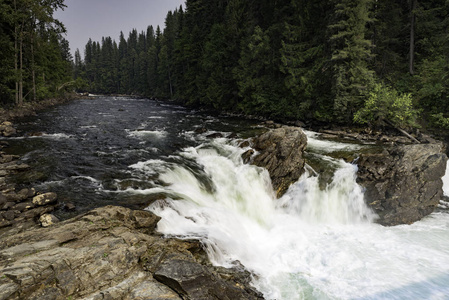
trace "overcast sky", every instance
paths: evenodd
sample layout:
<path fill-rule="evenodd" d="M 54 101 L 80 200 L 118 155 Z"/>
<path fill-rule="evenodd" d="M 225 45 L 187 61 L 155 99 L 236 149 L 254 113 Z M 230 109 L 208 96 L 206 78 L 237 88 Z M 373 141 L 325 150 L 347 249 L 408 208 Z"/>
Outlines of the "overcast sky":
<path fill-rule="evenodd" d="M 66 26 L 67 32 L 66 39 L 69 41 L 72 55 L 78 47 L 83 58 L 84 54 L 84 48 L 89 38 L 95 41 L 101 41 L 102 37 L 110 36 L 117 41 L 121 30 L 127 38 L 129 32 L 135 27 L 139 32 L 147 29 L 148 25 L 153 25 L 155 29 L 158 24 L 163 29 L 166 15 L 169 10 L 173 10 L 184 4 L 186 0 L 64 0 L 67 7 L 64 11 L 57 11 L 53 17 L 59 20 Z"/>

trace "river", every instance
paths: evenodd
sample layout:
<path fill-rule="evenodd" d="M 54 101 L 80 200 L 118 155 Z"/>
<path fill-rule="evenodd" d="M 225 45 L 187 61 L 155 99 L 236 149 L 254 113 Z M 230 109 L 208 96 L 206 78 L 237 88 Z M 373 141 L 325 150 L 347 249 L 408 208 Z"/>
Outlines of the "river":
<path fill-rule="evenodd" d="M 22 160 L 33 167 L 34 173 L 14 179 L 23 185 L 31 184 L 41 191 L 57 191 L 61 203 L 74 203 L 77 211 L 71 212 L 62 207 L 55 213 L 63 219 L 96 207 L 110 204 L 137 207 L 153 202 L 147 209 L 162 217 L 157 229 L 163 234 L 202 241 L 213 264 L 231 266 L 238 261 L 254 274 L 253 284 L 268 299 L 449 299 L 449 214 L 443 201 L 440 210 L 412 225 L 384 227 L 374 223 L 376 217 L 363 202 L 363 190 L 356 183 L 357 166 L 330 157 L 331 152 L 355 152 L 365 146 L 322 140 L 317 133 L 308 132 L 308 157 L 324 162 L 334 171 L 332 179 L 323 187 L 311 168 L 281 199 L 275 200 L 267 171 L 243 163 L 240 156 L 246 149 L 237 146 L 244 140 L 263 130 L 257 123 L 230 117 L 208 114 L 153 100 L 126 98 L 102 97 L 93 99 L 79 100 L 50 109 L 18 124 L 21 137 L 7 139 L 10 144 L 8 152 L 22 155 Z M 449 194 L 449 175 L 444 178 L 445 192 Z M 221 133 L 222 137 L 214 138 L 206 137 L 213 133 Z"/>

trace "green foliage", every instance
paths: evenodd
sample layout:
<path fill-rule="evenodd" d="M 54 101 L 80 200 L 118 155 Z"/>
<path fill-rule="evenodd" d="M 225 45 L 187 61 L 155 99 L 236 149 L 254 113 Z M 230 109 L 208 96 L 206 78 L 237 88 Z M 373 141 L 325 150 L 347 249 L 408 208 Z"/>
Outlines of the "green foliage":
<path fill-rule="evenodd" d="M 368 61 L 372 57 L 371 48 L 371 42 L 365 38 L 366 26 L 372 21 L 369 10 L 374 0 L 341 0 L 335 4 L 334 16 L 335 22 L 328 27 L 332 34 L 330 38 L 330 42 L 333 50 L 331 59 L 332 63 L 333 76 L 334 112 L 337 120 L 346 122 L 350 122 L 354 114 L 361 106 L 369 91 L 374 80 L 374 72 L 368 68 Z"/>
<path fill-rule="evenodd" d="M 430 122 L 431 121 L 433 126 L 444 129 L 448 130 L 449 128 L 449 119 L 448 117 L 444 117 L 443 113 L 438 113 L 436 114 L 432 114 L 430 118 Z"/>
<path fill-rule="evenodd" d="M 354 116 L 354 122 L 362 124 L 381 124 L 386 121 L 391 123 L 395 126 L 402 128 L 413 127 L 419 127 L 416 121 L 418 116 L 418 111 L 414 108 L 411 93 L 401 94 L 391 88 L 382 84 L 376 84 L 370 93 L 364 105 Z"/>
<path fill-rule="evenodd" d="M 64 26 L 53 17 L 54 12 L 65 7 L 63 0 L 49 0 L 45 1 L 33 0 L 0 0 L 0 99 L 3 105 L 22 105 L 24 101 L 39 100 L 50 97 L 58 96 L 59 92 L 58 87 L 69 81 L 72 73 L 71 64 L 71 57 L 68 43 L 61 35 L 66 32 Z"/>
<path fill-rule="evenodd" d="M 351 124 L 355 121 L 362 123 L 389 121 L 396 126 L 405 127 L 414 125 L 417 111 L 411 104 L 424 111 L 426 115 L 449 115 L 449 2 L 445 0 L 394 1 L 352 0 L 319 0 L 315 1 L 293 0 L 250 0 L 187 0 L 185 6 L 168 13 L 164 29 L 149 27 L 146 32 L 131 31 L 127 39 L 121 34 L 118 44 L 106 37 L 101 43 L 88 41 L 83 62 L 79 54 L 75 56 L 75 78 L 81 77 L 89 86 L 80 88 L 91 92 L 136 94 L 179 100 L 186 104 L 211 107 L 220 110 L 231 110 L 281 119 L 304 119 Z M 410 77 L 410 63 L 416 72 Z M 414 58 L 413 64 L 410 59 L 412 53 Z M 375 82 L 386 82 L 376 86 Z"/>

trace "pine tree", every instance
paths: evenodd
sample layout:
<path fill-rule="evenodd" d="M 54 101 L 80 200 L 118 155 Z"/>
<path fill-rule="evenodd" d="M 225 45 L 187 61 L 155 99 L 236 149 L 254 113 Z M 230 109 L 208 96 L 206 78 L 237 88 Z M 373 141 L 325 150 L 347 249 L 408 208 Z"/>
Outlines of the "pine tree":
<path fill-rule="evenodd" d="M 328 26 L 331 33 L 330 42 L 333 51 L 331 61 L 332 61 L 334 106 L 334 113 L 337 120 L 347 123 L 351 121 L 355 112 L 360 109 L 368 95 L 373 84 L 374 76 L 374 72 L 369 69 L 369 61 L 372 57 L 371 48 L 371 42 L 365 36 L 367 24 L 373 21 L 369 14 L 373 1 L 371 0 L 342 0 L 335 3 L 332 24 Z"/>

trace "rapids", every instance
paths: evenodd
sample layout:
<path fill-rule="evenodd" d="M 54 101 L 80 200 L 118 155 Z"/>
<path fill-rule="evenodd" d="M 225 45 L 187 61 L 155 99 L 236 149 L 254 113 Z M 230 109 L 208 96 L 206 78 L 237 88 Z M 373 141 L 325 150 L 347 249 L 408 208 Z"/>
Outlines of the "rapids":
<path fill-rule="evenodd" d="M 309 143 L 308 154 L 323 161 L 333 172 L 332 178 L 323 186 L 311 166 L 281 199 L 275 199 L 267 172 L 260 168 L 242 163 L 241 154 L 246 150 L 238 147 L 239 143 L 259 130 L 256 123 L 220 116 L 214 116 L 148 100 L 123 98 L 99 98 L 95 100 L 81 100 L 55 108 L 19 124 L 24 137 L 7 139 L 11 145 L 8 151 L 23 154 L 25 161 L 41 173 L 22 180 L 23 184 L 32 183 L 45 190 L 56 190 L 63 202 L 70 201 L 77 205 L 78 213 L 94 207 L 109 204 L 130 205 L 156 200 L 147 208 L 162 217 L 157 229 L 164 234 L 187 239 L 194 238 L 201 240 L 214 264 L 229 267 L 239 262 L 254 274 L 253 284 L 269 299 L 449 299 L 449 216 L 446 202 L 442 201 L 440 210 L 412 225 L 383 227 L 373 222 L 376 217 L 363 202 L 363 190 L 356 182 L 357 166 L 329 157 L 332 152 L 356 152 L 363 146 L 322 140 L 317 133 L 307 132 Z M 443 178 L 445 191 L 449 195 L 449 174 Z M 43 131 L 43 136 L 29 137 L 25 134 L 32 131 Z M 212 139 L 205 136 L 220 131 L 224 137 Z M 204 127 L 210 130 L 206 133 L 194 133 L 195 129 Z M 65 218 L 71 216 L 62 210 L 58 213 Z M 225 138 L 236 132 L 239 138 Z"/>

